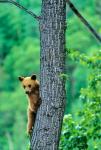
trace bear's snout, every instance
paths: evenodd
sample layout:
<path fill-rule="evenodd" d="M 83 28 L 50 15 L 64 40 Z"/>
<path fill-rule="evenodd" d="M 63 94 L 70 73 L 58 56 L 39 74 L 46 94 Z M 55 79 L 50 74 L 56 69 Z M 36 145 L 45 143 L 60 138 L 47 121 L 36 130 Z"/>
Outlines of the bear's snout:
<path fill-rule="evenodd" d="M 24 93 L 28 94 L 31 92 L 27 91 Z"/>

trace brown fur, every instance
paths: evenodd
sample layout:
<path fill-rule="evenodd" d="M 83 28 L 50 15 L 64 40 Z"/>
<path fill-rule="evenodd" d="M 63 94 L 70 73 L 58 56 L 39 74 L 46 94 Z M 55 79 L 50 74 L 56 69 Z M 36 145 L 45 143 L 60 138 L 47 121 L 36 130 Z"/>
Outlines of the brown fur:
<path fill-rule="evenodd" d="M 34 125 L 36 116 L 37 110 L 40 104 L 39 91 L 39 83 L 37 79 L 36 80 L 36 75 L 32 75 L 31 77 L 19 77 L 20 82 L 21 80 L 22 85 L 24 88 L 25 92 L 28 96 L 28 108 L 27 112 L 28 116 L 27 131 L 27 132 L 29 135 L 32 131 L 32 129 Z"/>

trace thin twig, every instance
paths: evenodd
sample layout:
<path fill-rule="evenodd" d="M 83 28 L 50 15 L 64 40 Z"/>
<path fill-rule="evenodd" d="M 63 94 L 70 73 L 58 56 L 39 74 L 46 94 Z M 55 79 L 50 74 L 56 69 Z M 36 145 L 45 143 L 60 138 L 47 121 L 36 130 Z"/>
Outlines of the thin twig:
<path fill-rule="evenodd" d="M 96 38 L 100 43 L 101 41 L 101 37 L 92 26 L 80 13 L 74 5 L 70 0 L 66 0 L 69 6 L 72 10 L 77 16 L 77 18 L 78 16 L 81 21 L 89 30 Z"/>
<path fill-rule="evenodd" d="M 0 3 L 10 3 L 14 5 L 23 10 L 29 14 L 34 18 L 37 20 L 41 19 L 40 18 L 40 16 L 38 16 L 30 10 L 29 10 L 17 2 L 13 0 L 0 0 Z"/>

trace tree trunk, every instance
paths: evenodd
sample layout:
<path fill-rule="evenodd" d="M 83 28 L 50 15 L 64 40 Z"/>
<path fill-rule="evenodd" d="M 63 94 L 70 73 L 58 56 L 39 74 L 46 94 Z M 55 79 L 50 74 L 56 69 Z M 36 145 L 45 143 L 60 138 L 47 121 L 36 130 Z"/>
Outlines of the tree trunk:
<path fill-rule="evenodd" d="M 65 73 L 65 58 L 66 54 L 65 47 L 65 33 L 66 5 L 66 1 L 64 0 L 43 0 L 42 3 L 42 18 L 40 22 L 40 29 L 41 49 L 41 58 L 40 85 L 40 93 L 42 101 L 42 103 L 38 111 L 34 128 L 31 140 L 31 149 L 34 150 L 57 150 L 59 145 L 59 141 L 63 117 L 65 105 L 65 80 L 61 77 L 59 76 L 64 73 Z"/>

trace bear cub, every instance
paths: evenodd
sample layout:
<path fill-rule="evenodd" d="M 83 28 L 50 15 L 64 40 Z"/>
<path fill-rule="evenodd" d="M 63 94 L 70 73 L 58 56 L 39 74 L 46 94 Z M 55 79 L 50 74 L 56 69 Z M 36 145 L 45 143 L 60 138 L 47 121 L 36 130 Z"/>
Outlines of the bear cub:
<path fill-rule="evenodd" d="M 20 76 L 19 79 L 20 80 L 26 94 L 27 94 L 28 98 L 28 108 L 27 112 L 28 116 L 27 131 L 28 134 L 31 134 L 33 126 L 34 126 L 36 116 L 37 110 L 40 104 L 39 88 L 39 82 L 36 78 L 36 76 L 34 73 L 32 76 L 28 77 L 24 77 Z"/>

